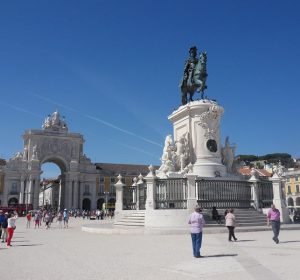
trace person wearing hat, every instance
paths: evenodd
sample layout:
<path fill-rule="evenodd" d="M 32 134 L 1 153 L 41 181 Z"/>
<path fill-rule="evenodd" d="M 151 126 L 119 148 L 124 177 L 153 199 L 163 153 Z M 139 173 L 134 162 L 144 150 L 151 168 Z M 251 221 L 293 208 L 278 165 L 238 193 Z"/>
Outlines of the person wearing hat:
<path fill-rule="evenodd" d="M 202 257 L 200 253 L 201 246 L 202 244 L 202 230 L 205 223 L 204 217 L 203 216 L 201 212 L 201 208 L 197 205 L 196 204 L 195 209 L 195 210 L 189 217 L 188 223 L 190 226 L 191 239 L 192 239 L 193 254 L 195 258 L 200 258 Z"/>

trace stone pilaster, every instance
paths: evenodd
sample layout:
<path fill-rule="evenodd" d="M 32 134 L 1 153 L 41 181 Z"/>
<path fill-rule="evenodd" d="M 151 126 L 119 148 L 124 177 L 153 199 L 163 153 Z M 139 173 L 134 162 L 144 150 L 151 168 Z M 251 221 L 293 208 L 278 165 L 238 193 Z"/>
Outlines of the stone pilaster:
<path fill-rule="evenodd" d="M 253 202 L 255 210 L 259 210 L 259 201 L 258 188 L 258 184 L 259 180 L 256 176 L 256 174 L 254 168 L 251 172 L 251 179 L 250 177 L 249 181 L 251 184 L 251 198 Z"/>
<path fill-rule="evenodd" d="M 156 188 L 156 177 L 153 171 L 153 166 L 149 166 L 149 171 L 150 171 L 146 177 L 145 177 L 147 188 L 147 193 L 146 206 L 146 210 L 155 210 L 156 204 L 155 206 Z"/>
<path fill-rule="evenodd" d="M 281 187 L 282 182 L 280 177 L 275 173 L 271 179 L 271 180 L 273 184 L 273 203 L 280 212 L 281 216 L 281 222 L 285 223 L 289 223 L 290 221 L 288 210 L 286 206 L 286 202 L 284 200 L 282 192 L 282 185 Z"/>
<path fill-rule="evenodd" d="M 116 192 L 116 198 L 115 209 L 115 213 L 116 217 L 120 215 L 122 213 L 123 209 L 123 189 L 124 185 L 121 180 L 122 180 L 122 176 L 120 175 L 116 178 L 118 178 L 118 182 L 115 184 Z"/>
<path fill-rule="evenodd" d="M 191 174 L 189 174 L 186 175 L 187 179 L 188 190 L 187 197 L 187 208 L 189 211 L 193 211 L 195 206 L 197 205 L 197 199 L 198 199 L 196 195 L 196 178 L 199 176 Z"/>

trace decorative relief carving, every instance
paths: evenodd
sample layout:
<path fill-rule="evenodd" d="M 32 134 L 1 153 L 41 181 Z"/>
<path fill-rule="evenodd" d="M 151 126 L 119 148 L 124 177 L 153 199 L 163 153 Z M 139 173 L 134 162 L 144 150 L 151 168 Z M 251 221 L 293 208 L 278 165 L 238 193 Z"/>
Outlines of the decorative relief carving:
<path fill-rule="evenodd" d="M 217 134 L 218 128 L 218 122 L 212 122 L 213 120 L 217 120 L 223 113 L 224 109 L 216 104 L 212 104 L 207 111 L 203 112 L 199 117 L 199 124 L 205 131 L 204 137 L 208 140 L 209 139 L 216 139 L 217 137 L 216 132 Z M 215 127 L 210 127 L 207 123 L 214 124 Z"/>

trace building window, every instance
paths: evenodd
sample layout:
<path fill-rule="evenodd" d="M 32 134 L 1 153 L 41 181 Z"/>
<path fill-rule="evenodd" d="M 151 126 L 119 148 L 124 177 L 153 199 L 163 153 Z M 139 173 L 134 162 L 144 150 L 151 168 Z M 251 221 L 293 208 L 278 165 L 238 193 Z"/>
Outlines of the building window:
<path fill-rule="evenodd" d="M 112 183 L 112 185 L 110 185 L 110 192 L 111 194 L 115 194 L 115 187 Z"/>
<path fill-rule="evenodd" d="M 287 178 L 287 182 L 290 182 L 290 178 Z"/>
<path fill-rule="evenodd" d="M 296 185 L 296 193 L 299 193 L 299 185 Z"/>
<path fill-rule="evenodd" d="M 99 195 L 102 195 L 104 192 L 104 184 L 100 184 L 99 189 Z"/>
<path fill-rule="evenodd" d="M 291 194 L 291 186 L 288 186 L 288 194 Z"/>
<path fill-rule="evenodd" d="M 13 183 L 12 184 L 10 192 L 10 195 L 14 195 L 18 194 L 18 184 L 15 182 Z"/>
<path fill-rule="evenodd" d="M 90 190 L 89 185 L 85 185 L 84 188 L 84 195 L 89 195 L 90 194 Z"/>
<path fill-rule="evenodd" d="M 113 177 L 110 178 L 111 184 L 114 184 L 115 182 L 115 178 Z"/>
<path fill-rule="evenodd" d="M 104 177 L 100 177 L 100 183 L 104 184 Z"/>
<path fill-rule="evenodd" d="M 298 181 L 298 176 L 295 176 L 295 181 Z"/>

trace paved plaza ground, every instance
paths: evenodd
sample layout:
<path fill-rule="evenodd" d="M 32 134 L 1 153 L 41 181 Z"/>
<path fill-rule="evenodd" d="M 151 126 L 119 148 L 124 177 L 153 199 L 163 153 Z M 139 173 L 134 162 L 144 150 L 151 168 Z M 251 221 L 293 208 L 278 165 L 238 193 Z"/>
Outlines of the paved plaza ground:
<path fill-rule="evenodd" d="M 70 218 L 70 229 L 59 229 L 55 223 L 50 230 L 40 229 L 26 229 L 24 217 L 17 220 L 17 227 L 11 247 L 6 247 L 5 243 L 0 243 L 1 278 L 38 280 L 47 279 L 82 279 L 161 279 L 165 280 L 188 279 L 211 279 L 215 280 L 254 279 L 298 279 L 300 275 L 297 271 L 300 255 L 300 232 L 296 230 L 283 230 L 280 235 L 280 244 L 276 245 L 271 239 L 271 231 L 237 233 L 238 242 L 227 242 L 227 233 L 209 234 L 204 234 L 201 254 L 205 257 L 200 259 L 193 258 L 190 236 L 186 234 L 176 235 L 127 235 L 104 235 L 88 233 L 81 230 L 83 224 L 107 223 L 111 221 L 90 221 Z"/>

